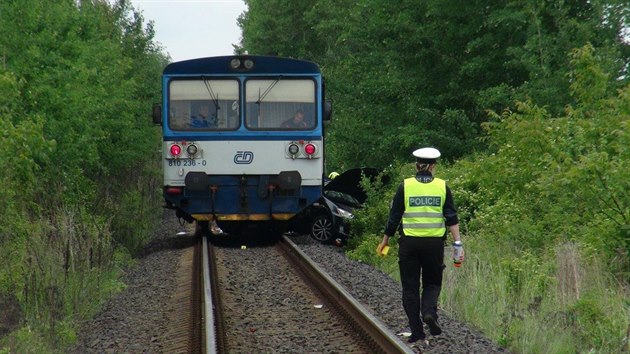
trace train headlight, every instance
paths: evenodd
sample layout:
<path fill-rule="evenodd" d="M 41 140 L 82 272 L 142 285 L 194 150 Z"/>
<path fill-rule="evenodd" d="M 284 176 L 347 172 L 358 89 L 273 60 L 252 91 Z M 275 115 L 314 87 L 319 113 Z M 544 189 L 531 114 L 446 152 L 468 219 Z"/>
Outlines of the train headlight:
<path fill-rule="evenodd" d="M 241 63 L 240 59 L 236 58 L 234 58 L 230 61 L 230 65 L 231 69 L 235 70 L 239 68 L 241 64 Z"/>
<path fill-rule="evenodd" d="M 316 147 L 314 144 L 310 143 L 309 143 L 304 146 L 304 151 L 309 157 L 315 154 L 316 152 Z"/>
<path fill-rule="evenodd" d="M 188 155 L 192 157 L 193 156 L 198 152 L 198 149 L 196 145 L 192 144 L 187 147 L 187 151 Z"/>
<path fill-rule="evenodd" d="M 181 155 L 182 150 L 180 146 L 176 144 L 172 144 L 170 148 L 170 154 L 175 157 L 179 157 L 180 153 Z"/>
<path fill-rule="evenodd" d="M 288 147 L 288 153 L 291 155 L 297 155 L 299 151 L 299 146 L 297 144 L 293 143 L 291 143 Z"/>
<path fill-rule="evenodd" d="M 253 60 L 249 59 L 247 59 L 244 61 L 244 65 L 245 69 L 250 70 L 253 68 L 254 64 Z"/>

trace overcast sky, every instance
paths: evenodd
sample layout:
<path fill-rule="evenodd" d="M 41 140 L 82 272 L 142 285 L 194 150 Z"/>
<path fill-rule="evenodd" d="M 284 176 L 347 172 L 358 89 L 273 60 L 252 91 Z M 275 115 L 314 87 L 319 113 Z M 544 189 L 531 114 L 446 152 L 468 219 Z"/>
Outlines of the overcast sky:
<path fill-rule="evenodd" d="M 132 0 L 131 2 L 136 9 L 141 10 L 146 22 L 152 20 L 155 25 L 155 41 L 159 42 L 170 55 L 173 61 L 177 61 L 202 57 L 234 54 L 232 44 L 239 44 L 241 36 L 241 31 L 236 22 L 239 15 L 247 9 L 243 0 Z"/>

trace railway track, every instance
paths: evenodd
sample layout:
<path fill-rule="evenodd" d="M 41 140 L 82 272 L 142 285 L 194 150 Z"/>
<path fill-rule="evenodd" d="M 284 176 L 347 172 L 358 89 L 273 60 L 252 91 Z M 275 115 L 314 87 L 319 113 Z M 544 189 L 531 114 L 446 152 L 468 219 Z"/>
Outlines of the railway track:
<path fill-rule="evenodd" d="M 199 303 L 204 307 L 203 351 L 209 353 L 294 352 L 299 351 L 361 353 L 413 353 L 410 349 L 395 336 L 377 319 L 300 250 L 290 239 L 283 237 L 276 245 L 235 245 L 220 247 L 205 245 L 200 255 L 206 254 L 209 261 L 203 261 L 203 286 L 205 299 Z"/>
<path fill-rule="evenodd" d="M 373 352 L 355 328 L 345 322 L 341 314 L 327 320 L 317 316 L 338 311 L 320 295 L 320 290 L 303 291 L 307 286 L 301 279 L 295 266 L 283 260 L 275 246 L 253 244 L 242 240 L 242 244 L 214 247 L 216 266 L 207 270 L 215 269 L 219 274 L 214 278 L 223 280 L 216 292 L 224 303 L 215 305 L 226 313 L 225 320 L 217 317 L 211 322 L 224 327 L 216 329 L 210 333 L 226 333 L 215 338 L 217 352 L 240 353 L 269 352 Z M 201 315 L 192 315 L 191 304 L 200 305 L 204 300 L 194 298 L 192 286 L 201 275 L 193 275 L 193 264 L 197 264 L 193 244 L 201 238 L 193 237 L 191 228 L 186 227 L 186 232 L 174 219 L 164 223 L 169 228 L 158 234 L 136 266 L 129 269 L 125 281 L 129 287 L 109 301 L 97 316 L 83 325 L 77 345 L 67 351 L 71 353 L 138 352 L 169 353 L 200 353 L 206 351 L 202 333 L 207 328 L 200 324 Z M 406 319 L 399 303 L 401 295 L 399 285 L 385 274 L 367 265 L 348 260 L 341 250 L 324 246 L 303 235 L 291 238 L 299 248 L 330 274 L 386 325 L 392 332 L 404 337 Z M 476 330 L 443 313 L 441 325 L 446 329 L 444 334 L 413 345 L 406 344 L 413 352 L 432 353 L 507 353 L 505 349 L 497 346 Z"/>

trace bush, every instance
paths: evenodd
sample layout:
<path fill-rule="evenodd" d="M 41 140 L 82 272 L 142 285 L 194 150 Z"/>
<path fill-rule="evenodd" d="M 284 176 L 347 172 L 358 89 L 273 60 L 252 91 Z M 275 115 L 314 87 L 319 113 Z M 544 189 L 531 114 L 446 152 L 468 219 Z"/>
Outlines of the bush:
<path fill-rule="evenodd" d="M 4 60 L 0 76 L 0 165 L 7 167 L 0 170 L 0 266 L 0 292 L 9 293 L 19 300 L 24 315 L 22 328 L 14 332 L 0 347 L 13 352 L 48 352 L 74 341 L 74 325 L 94 313 L 103 300 L 125 285 L 119 282 L 120 270 L 130 259 L 130 254 L 146 242 L 158 216 L 156 165 L 160 143 L 158 130 L 152 126 L 147 114 L 152 103 L 160 97 L 160 73 L 167 60 L 153 42 L 152 26 L 144 27 L 142 15 L 132 12 L 129 2 L 52 2 L 35 0 L 27 2 L 0 2 L 0 35 Z"/>
<path fill-rule="evenodd" d="M 454 195 L 466 250 L 466 261 L 460 269 L 447 266 L 441 300 L 443 308 L 476 325 L 497 342 L 517 352 L 617 352 L 628 346 L 626 334 L 630 324 L 628 297 L 630 226 L 630 160 L 630 86 L 620 90 L 616 97 L 605 97 L 602 83 L 593 84 L 593 80 L 605 80 L 606 75 L 589 75 L 598 72 L 592 49 L 587 46 L 573 52 L 572 59 L 575 66 L 571 87 L 578 104 L 567 107 L 565 116 L 554 117 L 533 102 L 518 102 L 516 112 L 507 111 L 493 117 L 484 127 L 490 151 L 469 156 L 450 166 L 438 165 L 437 175 L 446 180 Z M 383 227 L 389 201 L 395 190 L 393 185 L 356 215 L 363 237 L 353 235 L 356 247 L 350 253 L 359 259 L 381 263 L 373 254 L 378 233 Z M 401 165 L 395 181 L 413 173 L 411 168 Z M 375 225 L 362 219 L 366 214 L 380 219 Z M 588 92 L 594 85 L 598 92 Z"/>

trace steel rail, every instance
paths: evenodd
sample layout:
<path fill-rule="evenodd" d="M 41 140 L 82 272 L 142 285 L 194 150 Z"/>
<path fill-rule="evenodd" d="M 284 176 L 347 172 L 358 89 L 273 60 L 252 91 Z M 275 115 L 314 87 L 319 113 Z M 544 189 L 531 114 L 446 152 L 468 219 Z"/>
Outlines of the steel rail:
<path fill-rule="evenodd" d="M 280 246 L 290 258 L 291 262 L 302 270 L 302 271 L 326 297 L 334 301 L 333 305 L 338 305 L 341 310 L 358 325 L 365 335 L 366 339 L 371 341 L 385 353 L 414 353 L 411 349 L 397 337 L 378 319 L 374 316 L 348 292 L 305 254 L 288 237 L 283 236 L 279 243 Z"/>
<path fill-rule="evenodd" d="M 203 242 L 202 247 L 203 287 L 204 285 L 203 297 L 202 302 L 203 300 L 204 308 L 203 313 L 205 314 L 204 318 L 205 340 L 205 354 L 213 354 L 217 353 L 217 342 L 215 334 L 216 333 L 215 328 L 214 313 L 212 289 L 210 277 L 208 246 L 207 236 L 203 234 L 202 239 Z"/>

